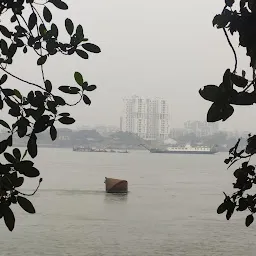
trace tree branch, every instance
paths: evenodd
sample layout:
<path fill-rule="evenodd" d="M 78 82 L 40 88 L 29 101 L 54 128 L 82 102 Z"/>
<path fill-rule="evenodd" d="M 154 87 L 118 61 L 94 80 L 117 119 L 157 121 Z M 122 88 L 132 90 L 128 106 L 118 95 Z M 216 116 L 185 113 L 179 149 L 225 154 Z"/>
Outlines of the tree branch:
<path fill-rule="evenodd" d="M 45 91 L 46 91 L 46 89 L 39 85 L 32 82 L 27 81 L 19 77 L 18 77 L 15 75 L 11 73 L 5 69 L 1 66 L 0 65 L 0 69 L 4 71 L 4 72 L 20 81 L 21 81 L 30 85 L 36 86 L 36 87 L 41 89 Z"/>
<path fill-rule="evenodd" d="M 225 28 L 223 28 L 223 30 L 229 45 L 231 48 L 233 52 L 235 61 L 235 66 L 233 72 L 234 73 L 236 73 L 237 67 L 238 62 L 236 53 L 234 48 L 230 40 L 227 32 Z"/>

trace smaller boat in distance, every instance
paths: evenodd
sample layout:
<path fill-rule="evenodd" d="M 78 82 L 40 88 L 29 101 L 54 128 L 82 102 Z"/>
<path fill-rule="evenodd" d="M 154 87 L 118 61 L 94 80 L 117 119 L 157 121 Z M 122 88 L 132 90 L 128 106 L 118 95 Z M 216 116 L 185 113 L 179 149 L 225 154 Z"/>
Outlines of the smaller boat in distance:
<path fill-rule="evenodd" d="M 73 151 L 80 152 L 94 152 L 101 153 L 99 152 L 108 153 L 130 153 L 126 150 L 120 151 L 118 151 L 111 149 L 110 150 L 104 149 L 97 149 L 89 147 L 79 146 L 74 146 L 73 149 Z"/>
<path fill-rule="evenodd" d="M 122 150 L 124 151 L 117 151 L 117 153 L 130 153 L 126 150 Z"/>
<path fill-rule="evenodd" d="M 106 193 L 127 193 L 128 191 L 128 182 L 125 180 L 110 178 L 105 177 L 105 185 Z"/>
<path fill-rule="evenodd" d="M 216 146 L 210 147 L 202 146 L 192 147 L 191 145 L 181 146 L 174 146 L 161 149 L 159 148 L 149 148 L 145 145 L 143 144 L 139 144 L 148 150 L 152 153 L 156 153 L 175 154 L 214 154 L 218 152 L 218 151 Z"/>

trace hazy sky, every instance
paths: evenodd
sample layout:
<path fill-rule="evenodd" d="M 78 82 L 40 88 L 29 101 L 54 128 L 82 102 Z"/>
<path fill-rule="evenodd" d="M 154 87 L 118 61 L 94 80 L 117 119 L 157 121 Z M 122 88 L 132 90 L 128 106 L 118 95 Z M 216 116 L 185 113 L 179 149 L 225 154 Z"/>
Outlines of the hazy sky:
<path fill-rule="evenodd" d="M 184 120 L 205 120 L 210 103 L 203 100 L 198 93 L 199 88 L 207 84 L 219 84 L 226 68 L 233 68 L 233 56 L 222 31 L 212 27 L 212 20 L 214 15 L 220 12 L 223 7 L 223 0 L 214 0 L 210 1 L 200 0 L 189 1 L 159 0 L 107 0 L 79 0 L 73 1 L 69 0 L 70 11 L 56 12 L 55 20 L 59 20 L 61 25 L 64 19 L 69 16 L 76 24 L 82 23 L 86 36 L 101 47 L 102 53 L 95 55 L 91 54 L 90 60 L 85 61 L 77 57 L 56 57 L 47 64 L 46 73 L 48 78 L 55 82 L 55 86 L 66 85 L 73 85 L 73 71 L 80 71 L 89 82 L 97 85 L 99 89 L 89 94 L 92 100 L 92 105 L 88 107 L 82 104 L 70 110 L 77 121 L 74 126 L 103 124 L 118 125 L 122 106 L 122 98 L 130 96 L 134 94 L 151 97 L 157 96 L 166 99 L 170 106 L 172 127 L 182 127 Z M 238 107 L 231 119 L 220 126 L 230 130 L 252 130 L 256 128 L 254 118 L 256 111 L 255 107 Z M 40 71 L 27 60 L 33 60 L 32 56 L 27 56 L 25 60 L 23 56 L 13 69 L 24 77 L 30 76 L 30 80 L 40 81 Z M 244 69 L 248 66 L 249 59 L 241 55 L 242 59 L 239 66 L 239 70 Z M 14 86 L 19 88 L 19 83 L 15 82 Z"/>

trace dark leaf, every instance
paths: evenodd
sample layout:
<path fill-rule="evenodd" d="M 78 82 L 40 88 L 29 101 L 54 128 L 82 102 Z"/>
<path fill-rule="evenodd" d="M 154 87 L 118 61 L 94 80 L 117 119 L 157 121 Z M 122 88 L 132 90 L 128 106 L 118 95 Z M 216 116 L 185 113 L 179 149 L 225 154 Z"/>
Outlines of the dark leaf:
<path fill-rule="evenodd" d="M 47 59 L 47 55 L 43 55 L 45 56 L 41 56 L 37 61 L 37 65 L 41 65 L 45 64 L 45 63 Z"/>
<path fill-rule="evenodd" d="M 30 15 L 28 23 L 28 28 L 31 30 L 33 30 L 34 26 L 35 27 L 37 23 L 37 17 L 35 13 L 34 12 Z"/>
<path fill-rule="evenodd" d="M 233 3 L 234 5 L 234 0 L 225 0 L 225 4 L 230 7 L 232 7 Z"/>
<path fill-rule="evenodd" d="M 23 160 L 26 156 L 28 151 L 27 149 L 26 149 L 21 159 Z"/>
<path fill-rule="evenodd" d="M 55 96 L 53 97 L 56 103 L 61 106 L 65 106 L 66 104 L 65 100 L 61 97 L 59 96 Z"/>
<path fill-rule="evenodd" d="M 11 163 L 16 163 L 16 159 L 10 154 L 6 152 L 5 154 L 4 152 L 4 156 L 7 161 Z"/>
<path fill-rule="evenodd" d="M 46 80 L 45 83 L 45 87 L 47 92 L 50 93 L 51 93 L 52 89 L 52 83 L 48 80 Z"/>
<path fill-rule="evenodd" d="M 245 198 L 240 198 L 239 201 L 239 207 L 237 209 L 238 211 L 242 211 L 246 210 L 248 206 L 247 201 Z"/>
<path fill-rule="evenodd" d="M 76 81 L 78 85 L 82 86 L 83 84 L 83 77 L 81 73 L 77 72 L 75 72 L 74 75 L 75 81 Z"/>
<path fill-rule="evenodd" d="M 40 117 L 36 122 L 34 126 L 34 132 L 36 133 L 40 133 L 47 129 L 49 125 L 50 116 L 46 115 L 44 115 Z"/>
<path fill-rule="evenodd" d="M 5 128 L 10 129 L 10 127 L 4 120 L 0 120 L 0 125 L 4 126 Z"/>
<path fill-rule="evenodd" d="M 54 5 L 59 9 L 63 10 L 67 10 L 68 8 L 67 4 L 64 2 L 60 0 L 50 0 L 48 1 Z"/>
<path fill-rule="evenodd" d="M 67 18 L 65 21 L 65 24 L 66 30 L 70 36 L 71 34 L 72 36 L 74 29 L 74 25 L 71 19 Z"/>
<path fill-rule="evenodd" d="M 226 71 L 224 73 L 223 78 L 223 82 L 220 86 L 221 90 L 222 89 L 224 88 L 225 90 L 223 91 L 228 91 L 233 89 L 233 87 L 231 79 L 231 74 L 230 69 L 226 69 Z"/>
<path fill-rule="evenodd" d="M 29 122 L 26 118 L 22 117 L 17 121 L 18 130 L 17 132 L 19 137 L 21 138 L 25 136 L 27 132 L 27 127 L 29 126 Z"/>
<path fill-rule="evenodd" d="M 22 186 L 24 182 L 24 177 L 20 177 L 16 179 L 14 183 L 13 181 L 14 188 L 15 186 L 16 188 Z"/>
<path fill-rule="evenodd" d="M 250 216 L 249 214 L 246 218 L 246 219 L 245 223 L 248 228 L 253 222 L 254 220 L 254 218 L 252 214 Z"/>
<path fill-rule="evenodd" d="M 49 9 L 48 9 L 45 5 L 43 11 L 43 16 L 46 22 L 51 22 L 52 18 L 52 15 Z"/>
<path fill-rule="evenodd" d="M 73 124 L 75 121 L 76 120 L 70 117 L 64 116 L 65 117 L 61 117 L 59 120 L 59 122 L 61 122 L 63 124 L 67 124 L 68 125 L 69 124 Z"/>
<path fill-rule="evenodd" d="M 225 28 L 230 21 L 230 17 L 229 17 L 226 15 L 222 14 L 222 15 L 219 14 L 215 16 L 212 22 L 213 26 L 217 25 L 218 30 L 220 28 Z"/>
<path fill-rule="evenodd" d="M 59 116 L 70 116 L 70 113 L 60 113 Z"/>
<path fill-rule="evenodd" d="M 5 37 L 10 38 L 11 38 L 12 34 L 5 26 L 1 25 L 0 26 L 0 31 Z"/>
<path fill-rule="evenodd" d="M 54 114 L 58 113 L 57 112 L 57 108 L 56 110 L 57 104 L 56 105 L 55 101 L 47 101 L 47 106 L 49 110 L 50 111 Z"/>
<path fill-rule="evenodd" d="M 45 36 L 47 32 L 47 30 L 44 24 L 40 24 L 39 27 L 39 31 L 41 36 Z"/>
<path fill-rule="evenodd" d="M 13 15 L 10 20 L 13 24 L 15 21 L 17 21 L 17 19 L 15 15 Z"/>
<path fill-rule="evenodd" d="M 246 153 L 248 154 L 252 154 L 256 153 L 256 135 L 249 137 L 247 141 L 248 145 L 247 143 L 246 149 Z"/>
<path fill-rule="evenodd" d="M 88 83 L 87 82 L 83 82 L 82 86 L 83 90 L 86 90 L 88 86 Z"/>
<path fill-rule="evenodd" d="M 57 131 L 55 127 L 53 126 L 51 126 L 50 129 L 50 134 L 51 138 L 53 141 L 56 140 L 57 136 Z"/>
<path fill-rule="evenodd" d="M 13 142 L 12 135 L 11 135 L 7 138 L 6 142 L 7 140 L 7 146 L 10 146 L 11 147 Z"/>
<path fill-rule="evenodd" d="M 12 195 L 11 198 L 11 203 L 16 204 L 17 202 L 17 200 L 16 196 Z"/>
<path fill-rule="evenodd" d="M 88 59 L 89 57 L 89 56 L 85 51 L 77 49 L 76 51 L 77 55 L 84 59 Z"/>
<path fill-rule="evenodd" d="M 26 176 L 26 177 L 33 178 L 37 177 L 41 174 L 40 173 L 35 167 L 30 167 L 32 168 L 27 168 L 23 170 L 22 174 Z"/>
<path fill-rule="evenodd" d="M 18 195 L 17 200 L 18 204 L 20 205 L 22 209 L 29 213 L 33 214 L 35 213 L 35 209 L 31 202 L 27 199 L 25 197 L 19 196 Z"/>
<path fill-rule="evenodd" d="M 58 30 L 58 26 L 57 28 L 56 24 L 52 24 L 51 27 L 51 32 L 53 37 L 57 38 L 59 33 Z"/>
<path fill-rule="evenodd" d="M 13 213 L 11 209 L 7 206 L 6 205 L 3 209 L 4 220 L 7 227 L 10 231 L 13 231 L 15 224 L 15 218 Z"/>
<path fill-rule="evenodd" d="M 24 54 L 28 52 L 26 51 L 28 51 L 26 46 L 24 46 L 23 51 Z"/>
<path fill-rule="evenodd" d="M 21 157 L 21 153 L 19 149 L 18 148 L 14 148 L 13 150 L 13 154 L 15 158 L 19 161 L 20 161 Z"/>
<path fill-rule="evenodd" d="M 87 91 L 93 91 L 97 88 L 96 85 L 91 85 L 89 86 L 88 86 L 84 89 Z"/>
<path fill-rule="evenodd" d="M 16 89 L 13 90 L 13 91 L 16 97 L 19 97 L 17 98 L 22 99 L 22 96 L 20 92 Z"/>
<path fill-rule="evenodd" d="M 11 108 L 8 113 L 11 115 L 15 117 L 19 117 L 20 115 L 20 108 Z"/>
<path fill-rule="evenodd" d="M 28 152 L 32 158 L 35 158 L 37 155 L 37 145 L 36 141 L 37 139 L 36 135 L 32 134 L 30 138 L 29 139 L 27 146 L 28 150 Z"/>
<path fill-rule="evenodd" d="M 1 97 L 1 94 L 0 97 L 0 110 L 4 109 L 3 108 L 3 101 Z"/>
<path fill-rule="evenodd" d="M 217 209 L 217 213 L 220 214 L 224 213 L 227 209 L 226 204 L 225 202 L 221 204 Z"/>
<path fill-rule="evenodd" d="M 256 97 L 255 93 L 241 92 L 238 93 L 233 95 L 232 96 L 230 102 L 231 104 L 238 105 L 251 105 L 255 103 L 256 101 Z"/>
<path fill-rule="evenodd" d="M 65 86 L 61 86 L 60 85 L 59 90 L 65 93 L 72 94 L 78 94 L 80 91 L 80 89 L 75 87 Z"/>
<path fill-rule="evenodd" d="M 0 80 L 0 85 L 4 84 L 7 80 L 8 76 L 5 74 L 3 75 L 2 76 Z"/>
<path fill-rule="evenodd" d="M 24 172 L 25 171 L 32 168 L 34 164 L 33 162 L 28 160 L 23 160 L 25 161 L 19 162 L 19 163 L 15 165 L 15 167 L 22 175 Z"/>
<path fill-rule="evenodd" d="M 222 120 L 223 121 L 227 120 L 233 113 L 234 112 L 234 108 L 230 105 L 226 104 L 222 105 L 222 104 L 220 105 L 215 103 L 214 102 L 208 111 L 207 116 L 207 122 L 214 122 Z"/>
<path fill-rule="evenodd" d="M 2 88 L 2 92 L 3 92 L 5 96 L 13 96 L 14 94 L 14 90 L 7 88 L 3 89 Z M 8 99 L 5 100 L 10 107 L 12 107 L 8 104 L 7 100 Z M 8 100 L 10 101 L 9 97 Z M 16 103 L 15 103 L 16 105 L 18 104 Z"/>
<path fill-rule="evenodd" d="M 24 42 L 20 39 L 17 39 L 15 40 L 17 47 L 23 47 L 24 46 Z"/>
<path fill-rule="evenodd" d="M 83 27 L 80 25 L 78 25 L 76 29 L 76 36 L 80 43 L 84 38 Z"/>
<path fill-rule="evenodd" d="M 2 54 L 4 55 L 8 55 L 8 46 L 5 40 L 3 39 L 1 39 L 0 44 L 1 42 L 0 47 L 1 45 Z"/>
<path fill-rule="evenodd" d="M 9 48 L 8 51 L 8 56 L 9 58 L 13 58 L 13 57 L 15 54 L 17 50 L 17 44 L 14 44 L 12 43 Z"/>
<path fill-rule="evenodd" d="M 226 219 L 229 220 L 233 214 L 234 213 L 235 205 L 234 203 L 230 202 L 229 205 L 228 209 L 227 207 Z"/>
<path fill-rule="evenodd" d="M 100 53 L 101 51 L 101 49 L 96 45 L 89 43 L 84 43 L 86 44 L 82 44 L 82 47 L 87 51 L 94 53 Z"/>
<path fill-rule="evenodd" d="M 220 91 L 219 87 L 218 87 L 214 85 L 206 85 L 208 86 L 204 86 L 202 90 L 201 88 L 199 91 L 200 96 L 206 100 L 214 102 L 216 102 L 219 97 L 220 93 Z"/>
<path fill-rule="evenodd" d="M 85 104 L 90 105 L 91 103 L 91 101 L 87 95 L 83 95 L 83 100 Z"/>
<path fill-rule="evenodd" d="M 231 79 L 234 84 L 239 87 L 244 88 L 247 86 L 248 82 L 248 80 L 243 77 L 233 74 L 231 74 Z"/>

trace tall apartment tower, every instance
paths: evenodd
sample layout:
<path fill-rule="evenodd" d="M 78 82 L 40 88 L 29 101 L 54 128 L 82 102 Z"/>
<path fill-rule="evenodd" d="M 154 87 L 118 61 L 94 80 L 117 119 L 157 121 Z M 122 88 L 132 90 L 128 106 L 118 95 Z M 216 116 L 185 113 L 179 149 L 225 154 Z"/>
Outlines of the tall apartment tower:
<path fill-rule="evenodd" d="M 122 120 L 120 127 L 122 131 L 127 132 L 131 132 L 146 140 L 163 140 L 169 137 L 169 108 L 167 103 L 165 100 L 157 98 L 152 99 L 139 97 L 137 96 L 133 96 L 130 98 L 124 98 L 124 107 L 122 116 L 120 120 Z"/>

